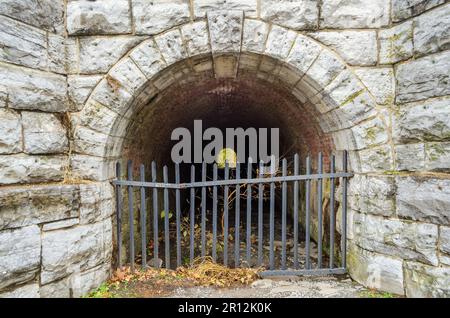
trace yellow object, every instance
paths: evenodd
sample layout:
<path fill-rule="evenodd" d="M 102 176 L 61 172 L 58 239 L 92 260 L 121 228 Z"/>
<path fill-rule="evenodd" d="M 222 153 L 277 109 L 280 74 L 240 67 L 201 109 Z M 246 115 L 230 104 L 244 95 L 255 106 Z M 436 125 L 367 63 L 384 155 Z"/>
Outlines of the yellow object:
<path fill-rule="evenodd" d="M 229 167 L 232 168 L 236 168 L 237 156 L 234 150 L 230 148 L 225 148 L 221 150 L 220 150 L 216 158 L 216 162 L 218 166 L 218 168 L 223 169 L 225 168 L 225 163 L 228 162 Z"/>

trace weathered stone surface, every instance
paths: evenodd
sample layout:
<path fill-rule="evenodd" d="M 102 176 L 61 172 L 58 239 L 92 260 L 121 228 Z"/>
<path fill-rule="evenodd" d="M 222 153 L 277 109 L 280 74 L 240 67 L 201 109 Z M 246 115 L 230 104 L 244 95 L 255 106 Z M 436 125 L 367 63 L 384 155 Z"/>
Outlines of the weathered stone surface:
<path fill-rule="evenodd" d="M 74 139 L 74 149 L 77 153 L 90 155 L 97 156 L 101 157 L 105 155 L 105 149 L 108 142 L 109 136 L 103 133 L 98 132 L 86 127 L 78 126 L 75 132 Z"/>
<path fill-rule="evenodd" d="M 114 112 L 108 108 L 92 100 L 87 102 L 81 113 L 81 120 L 73 116 L 74 125 L 79 124 L 90 128 L 99 132 L 103 132 L 105 134 L 109 134 L 118 116 L 117 112 Z M 100 115 L 95 117 L 94 114 Z"/>
<path fill-rule="evenodd" d="M 243 15 L 242 11 L 214 11 L 212 12 L 208 12 L 207 16 L 211 43 L 212 52 L 217 54 L 229 52 L 239 52 L 241 44 L 241 37 L 243 22 Z"/>
<path fill-rule="evenodd" d="M 421 143 L 417 144 L 411 144 L 399 145 L 395 146 L 396 158 L 396 170 L 401 171 L 419 171 L 424 169 L 425 165 L 425 145 Z"/>
<path fill-rule="evenodd" d="M 107 262 L 89 270 L 82 273 L 75 273 L 71 279 L 72 297 L 78 298 L 86 295 L 94 289 L 95 289 L 99 286 L 110 277 L 111 267 L 111 263 Z"/>
<path fill-rule="evenodd" d="M 17 229 L 0 231 L 0 290 L 14 284 L 24 283 L 35 278 L 40 266 L 40 253 L 41 243 L 40 230 L 38 226 L 30 226 Z"/>
<path fill-rule="evenodd" d="M 204 54 L 210 52 L 211 50 L 209 42 L 208 28 L 206 22 L 201 21 L 190 24 L 187 24 L 182 27 L 181 30 L 184 41 L 185 41 L 189 56 L 193 56 L 199 54 Z"/>
<path fill-rule="evenodd" d="M 435 99 L 416 103 L 402 107 L 395 114 L 393 117 L 393 134 L 395 142 L 401 143 L 427 141 L 443 141 L 450 140 L 450 99 Z"/>
<path fill-rule="evenodd" d="M 18 154 L 16 155 L 12 155 L 0 156 L 0 184 L 29 183 L 40 182 L 61 181 L 64 177 L 65 171 L 67 164 L 67 156 L 30 156 L 22 154 Z"/>
<path fill-rule="evenodd" d="M 67 4 L 67 30 L 69 34 L 116 34 L 131 33 L 131 19 L 130 14 L 129 1 L 125 0 L 111 0 L 93 1 L 79 0 L 77 1 L 69 1 Z"/>
<path fill-rule="evenodd" d="M 441 143 L 429 143 L 425 144 L 425 169 L 428 171 L 445 172 L 450 171 L 450 142 L 445 142 Z"/>
<path fill-rule="evenodd" d="M 396 22 L 401 21 L 410 17 L 415 16 L 440 4 L 444 3 L 447 0 L 392 0 L 392 19 Z"/>
<path fill-rule="evenodd" d="M 40 297 L 43 298 L 69 298 L 72 296 L 73 292 L 71 292 L 71 278 L 70 276 L 60 280 L 44 285 L 40 287 Z"/>
<path fill-rule="evenodd" d="M 66 219 L 64 220 L 47 223 L 46 223 L 42 226 L 42 230 L 45 231 L 49 231 L 58 230 L 71 227 L 79 224 L 79 218 L 69 218 L 71 219 Z"/>
<path fill-rule="evenodd" d="M 106 244 L 111 244 L 111 238 L 107 237 L 111 235 L 111 220 L 88 225 L 81 225 L 67 229 L 43 232 L 42 239 L 42 260 L 41 283 L 46 284 L 66 276 L 71 273 L 83 271 L 94 267 L 104 262 L 109 255 L 107 252 L 110 248 L 106 248 Z"/>
<path fill-rule="evenodd" d="M 11 291 L 3 293 L 0 292 L 0 298 L 36 298 L 40 297 L 40 289 L 38 284 L 36 283 L 32 283 L 17 288 Z"/>
<path fill-rule="evenodd" d="M 429 266 L 419 263 L 409 262 L 405 262 L 404 270 L 405 276 L 405 283 L 406 295 L 409 297 L 419 298 L 432 297 L 437 298 L 450 297 L 450 267 L 435 267 Z"/>
<path fill-rule="evenodd" d="M 44 70 L 48 67 L 47 44 L 47 37 L 46 32 L 8 18 L 2 17 L 0 20 L 0 61 L 2 61 L 25 66 Z"/>
<path fill-rule="evenodd" d="M 105 167 L 104 158 L 91 156 L 87 155 L 80 155 L 76 154 L 71 156 L 70 161 L 72 169 L 72 173 L 75 178 L 79 178 L 87 180 L 102 181 L 106 179 L 113 174 L 108 174 L 108 169 L 109 168 Z M 113 173 L 113 171 L 110 172 Z"/>
<path fill-rule="evenodd" d="M 20 227 L 65 219 L 79 216 L 79 190 L 77 186 L 73 185 L 38 185 L 40 186 L 28 187 L 1 188 L 0 193 L 0 230 Z"/>
<path fill-rule="evenodd" d="M 349 207 L 354 210 L 362 212 L 376 215 L 391 216 L 395 214 L 395 197 L 396 191 L 394 178 L 386 176 L 387 177 L 379 177 L 359 175 L 355 175 L 351 180 L 349 186 Z"/>
<path fill-rule="evenodd" d="M 7 105 L 7 99 L 8 95 L 7 92 L 7 88 L 4 86 L 0 85 L 0 108 L 5 108 Z"/>
<path fill-rule="evenodd" d="M 144 39 L 143 37 L 137 37 L 131 36 L 127 37 L 119 36 L 113 37 L 84 37 L 79 40 L 80 52 L 80 59 L 79 71 L 84 74 L 92 74 L 105 73 L 126 53 Z"/>
<path fill-rule="evenodd" d="M 159 33 L 165 30 L 189 21 L 190 17 L 189 0 L 170 0 L 172 1 L 162 0 L 151 1 L 145 0 L 134 0 L 132 4 L 136 34 L 149 34 L 151 35 Z"/>
<path fill-rule="evenodd" d="M 395 98 L 395 79 L 394 72 L 392 68 L 386 67 L 388 68 L 358 68 L 354 70 L 356 74 L 374 97 L 375 97 L 377 104 L 384 105 L 389 105 L 393 103 Z"/>
<path fill-rule="evenodd" d="M 187 53 L 182 38 L 180 30 L 176 29 L 155 37 L 155 40 L 167 64 L 168 65 L 172 64 L 187 57 Z"/>
<path fill-rule="evenodd" d="M 8 104 L 10 108 L 37 110 L 53 112 L 63 112 L 68 110 L 67 87 L 67 83 L 64 76 L 39 71 L 35 71 L 5 64 L 0 64 L 0 82 L 7 88 L 8 98 Z"/>
<path fill-rule="evenodd" d="M 96 101 L 116 112 L 122 114 L 126 112 L 128 106 L 132 99 L 132 95 L 119 84 L 115 79 L 108 75 L 100 82 L 92 94 L 91 98 Z M 87 103 L 90 103 L 89 99 Z"/>
<path fill-rule="evenodd" d="M 297 35 L 294 31 L 281 27 L 274 25 L 271 29 L 267 40 L 265 53 L 276 58 L 285 59 L 288 55 L 291 49 L 295 39 Z"/>
<path fill-rule="evenodd" d="M 379 59 L 381 64 L 392 64 L 412 57 L 413 53 L 413 24 L 411 20 L 391 28 L 379 31 L 379 38 L 380 48 Z"/>
<path fill-rule="evenodd" d="M 20 115 L 14 111 L 2 108 L 0 111 L 0 154 L 9 154 L 21 152 L 23 148 L 22 142 L 21 123 Z"/>
<path fill-rule="evenodd" d="M 0 14 L 11 17 L 15 19 L 48 31 L 58 33 L 62 33 L 64 30 L 64 0 L 2 0 L 0 3 Z"/>
<path fill-rule="evenodd" d="M 53 114 L 33 112 L 24 111 L 22 114 L 22 119 L 24 142 L 24 151 L 31 154 L 50 154 L 63 153 L 68 150 L 68 144 L 67 131 L 58 118 Z"/>
<path fill-rule="evenodd" d="M 415 54 L 420 56 L 444 50 L 448 50 L 450 47 L 450 4 L 447 5 L 424 14 L 415 19 L 414 34 L 414 50 Z"/>
<path fill-rule="evenodd" d="M 437 179 L 414 177 L 398 177 L 396 181 L 397 185 L 397 196 L 396 200 L 397 214 L 401 217 L 414 220 L 446 225 L 450 224 L 450 200 L 449 189 L 450 181 Z"/>
<path fill-rule="evenodd" d="M 99 83 L 102 78 L 102 75 L 68 75 L 68 91 L 69 97 L 76 107 L 76 110 L 81 110 L 95 86 Z"/>
<path fill-rule="evenodd" d="M 321 51 L 322 49 L 319 44 L 300 34 L 299 34 L 296 39 L 287 59 L 287 62 L 304 74 L 310 67 Z"/>
<path fill-rule="evenodd" d="M 205 17 L 206 13 L 219 10 L 241 10 L 245 12 L 245 16 L 250 17 L 257 17 L 257 0 L 196 0 L 193 1 L 194 7 L 194 15 L 196 18 L 201 17 Z"/>
<path fill-rule="evenodd" d="M 141 44 L 135 49 L 131 52 L 130 57 L 139 67 L 148 79 L 152 78 L 161 70 L 166 66 L 166 64 L 156 44 L 153 39 L 150 39 Z"/>
<path fill-rule="evenodd" d="M 358 221 L 356 232 L 357 236 L 356 241 L 358 245 L 367 250 L 408 260 L 418 261 L 436 266 L 438 265 L 437 247 L 438 237 L 438 229 L 437 225 L 424 223 L 413 223 L 370 215 L 361 215 Z"/>
<path fill-rule="evenodd" d="M 389 23 L 389 1 L 385 0 L 375 0 L 371 1 L 357 0 L 323 0 L 322 3 L 321 14 L 322 20 L 320 23 L 320 27 L 341 28 L 339 29 L 350 28 L 376 28 L 384 26 Z"/>
<path fill-rule="evenodd" d="M 317 1 L 313 0 L 293 0 L 289 1 L 269 0 L 261 0 L 261 19 L 296 30 L 305 29 L 315 29 L 318 25 L 319 12 L 318 10 Z"/>
<path fill-rule="evenodd" d="M 312 37 L 333 49 L 349 64 L 362 66 L 375 65 L 378 59 L 377 54 L 378 51 L 377 46 L 377 37 L 375 31 L 346 31 L 338 32 L 329 31 L 325 32 L 318 32 L 308 34 Z"/>
<path fill-rule="evenodd" d="M 390 145 L 386 144 L 378 147 L 365 149 L 358 151 L 358 155 L 360 160 L 360 168 L 359 172 L 365 173 L 376 172 L 380 172 L 391 171 L 393 168 L 393 162 L 392 158 Z M 379 136 L 383 136 L 383 133 L 380 133 Z"/>
<path fill-rule="evenodd" d="M 450 227 L 445 226 L 441 226 L 440 228 L 440 232 L 439 249 L 440 253 L 439 257 L 441 263 L 446 265 L 450 265 Z"/>
<path fill-rule="evenodd" d="M 269 24 L 265 23 L 258 20 L 245 19 L 244 22 L 242 50 L 245 51 L 261 53 L 264 51 L 266 41 L 269 30 Z"/>
<path fill-rule="evenodd" d="M 408 63 L 402 64 L 397 67 L 397 80 L 398 84 L 397 89 L 397 102 L 403 103 L 408 102 L 426 99 L 430 97 L 437 97 L 450 94 L 450 73 L 448 72 L 450 65 L 450 50 L 442 53 L 421 58 Z"/>
<path fill-rule="evenodd" d="M 402 260 L 395 258 L 367 251 L 358 247 L 353 243 L 349 241 L 348 248 L 348 253 L 347 260 L 350 274 L 353 279 L 366 286 L 401 295 L 404 294 L 403 283 L 403 275 Z"/>
<path fill-rule="evenodd" d="M 328 51 L 323 50 L 306 73 L 305 80 L 313 87 L 319 90 L 319 91 L 323 89 L 345 69 L 345 65 L 333 54 Z"/>
<path fill-rule="evenodd" d="M 62 74 L 66 74 L 68 70 L 68 65 L 70 61 L 68 62 L 69 58 L 66 49 L 67 42 L 70 41 L 65 36 L 61 35 L 48 34 L 48 46 L 47 50 L 48 58 L 48 67 L 49 71 Z"/>
<path fill-rule="evenodd" d="M 97 183 L 85 184 L 80 185 L 80 195 L 81 199 L 80 216 L 80 222 L 83 224 L 88 224 L 103 220 L 111 216 L 114 211 L 113 202 L 113 198 L 114 190 L 112 185 L 108 182 L 101 183 Z"/>
<path fill-rule="evenodd" d="M 116 80 L 116 84 L 123 87 L 132 94 L 138 93 L 139 89 L 144 85 L 147 80 L 145 76 L 139 69 L 131 58 L 125 58 L 113 67 L 109 73 L 109 77 Z"/>

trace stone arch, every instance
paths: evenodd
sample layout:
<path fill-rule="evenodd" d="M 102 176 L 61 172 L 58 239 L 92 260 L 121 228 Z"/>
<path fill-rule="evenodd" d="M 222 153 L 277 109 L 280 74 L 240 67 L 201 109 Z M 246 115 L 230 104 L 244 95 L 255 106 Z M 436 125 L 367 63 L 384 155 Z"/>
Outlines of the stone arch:
<path fill-rule="evenodd" d="M 207 13 L 207 19 L 184 24 L 165 31 L 144 41 L 125 55 L 119 62 L 114 65 L 94 89 L 81 111 L 72 117 L 74 148 L 71 155 L 72 174 L 77 178 L 102 181 L 113 177 L 113 163 L 119 156 L 128 130 L 134 119 L 133 115 L 152 102 L 157 102 L 159 94 L 184 82 L 191 82 L 209 76 L 218 79 L 235 79 L 248 74 L 268 83 L 280 83 L 302 104 L 306 105 L 318 115 L 316 119 L 322 131 L 330 135 L 335 150 L 350 149 L 350 163 L 352 170 L 358 173 L 372 172 L 373 168 L 362 163 L 360 157 L 377 156 L 380 161 L 392 162 L 391 150 L 387 144 L 389 137 L 386 120 L 382 112 L 378 111 L 375 99 L 349 66 L 332 50 L 306 35 L 284 27 L 254 19 L 244 18 L 243 11 L 213 11 Z"/>

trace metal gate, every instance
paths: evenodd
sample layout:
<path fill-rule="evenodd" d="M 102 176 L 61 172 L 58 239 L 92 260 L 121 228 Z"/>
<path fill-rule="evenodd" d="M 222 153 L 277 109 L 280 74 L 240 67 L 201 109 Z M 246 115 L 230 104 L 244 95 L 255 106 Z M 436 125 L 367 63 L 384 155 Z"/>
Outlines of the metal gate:
<path fill-rule="evenodd" d="M 295 155 L 288 172 L 288 163 L 286 159 L 282 159 L 281 174 L 263 175 L 262 163 L 254 173 L 254 164 L 248 162 L 245 173 L 238 162 L 233 169 L 227 163 L 222 170 L 215 164 L 209 168 L 204 162 L 201 166 L 201 180 L 196 181 L 195 165 L 190 166 L 190 182 L 180 182 L 180 165 L 174 164 L 174 182 L 169 182 L 169 168 L 164 166 L 162 172 L 162 182 L 158 181 L 156 163 L 151 164 L 151 181 L 146 181 L 144 164 L 139 166 L 139 180 L 134 179 L 132 161 L 127 162 L 127 179 L 122 179 L 121 164 L 116 164 L 117 179 L 113 181 L 116 193 L 118 267 L 122 267 L 124 253 L 128 258 L 130 267 L 134 272 L 136 262 L 144 267 L 150 266 L 171 268 L 192 264 L 196 258 L 208 256 L 226 266 L 237 266 L 265 267 L 262 276 L 344 274 L 346 270 L 347 182 L 354 174 L 347 172 L 347 151 L 342 153 L 342 168 L 340 172 L 336 171 L 334 155 L 328 157 L 329 164 L 325 170 L 323 155 L 319 153 L 313 173 L 311 157 L 305 157 L 304 174 L 301 174 L 299 156 Z M 336 204 L 341 206 L 340 239 L 337 239 Z M 125 227 L 128 231 L 128 251 L 123 251 L 123 231 Z M 336 191 L 338 183 L 341 188 L 341 199 L 336 201 Z M 212 169 L 212 179 L 207 181 L 207 168 Z M 186 198 L 186 207 L 182 210 L 181 199 L 183 194 Z M 128 226 L 124 220 L 124 212 L 128 213 Z M 324 197 L 328 197 L 326 206 L 324 206 Z M 176 215 L 171 213 L 170 202 Z M 327 193 L 324 194 L 324 182 Z M 241 172 L 246 175 L 241 179 Z M 325 228 L 324 218 L 328 224 Z"/>

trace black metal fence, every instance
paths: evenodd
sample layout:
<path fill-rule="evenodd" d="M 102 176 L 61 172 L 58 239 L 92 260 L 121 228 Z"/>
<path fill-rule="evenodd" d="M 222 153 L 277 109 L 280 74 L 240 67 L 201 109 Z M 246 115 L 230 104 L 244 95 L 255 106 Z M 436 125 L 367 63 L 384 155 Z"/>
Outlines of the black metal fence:
<path fill-rule="evenodd" d="M 212 177 L 207 175 L 207 166 L 204 162 L 201 167 L 201 180 L 196 181 L 195 165 L 190 166 L 190 182 L 180 183 L 180 165 L 175 163 L 174 182 L 169 182 L 168 166 L 163 167 L 162 182 L 158 182 L 156 163 L 151 164 L 151 182 L 146 181 L 145 165 L 140 165 L 138 181 L 134 179 L 132 161 L 127 162 L 127 180 L 122 179 L 121 164 L 116 165 L 117 179 L 113 181 L 116 191 L 118 266 L 122 266 L 124 226 L 128 231 L 128 253 L 130 266 L 134 271 L 136 260 L 135 240 L 139 240 L 139 234 L 135 235 L 135 211 L 139 210 L 140 245 L 141 249 L 139 256 L 143 267 L 150 266 L 159 267 L 163 262 L 166 269 L 193 263 L 195 258 L 209 256 L 215 261 L 228 266 L 265 266 L 262 276 L 281 275 L 317 275 L 346 273 L 347 181 L 353 175 L 347 171 L 347 151 L 342 156 L 342 171 L 336 172 L 335 156 L 329 156 L 329 172 L 324 172 L 323 157 L 320 152 L 316 164 L 316 170 L 313 174 L 311 158 L 306 156 L 305 174 L 300 174 L 300 156 L 295 155 L 289 175 L 287 159 L 282 159 L 281 174 L 263 175 L 262 163 L 254 173 L 254 165 L 249 161 L 245 178 L 241 178 L 241 166 L 238 162 L 233 169 L 227 163 L 222 170 L 215 163 L 212 167 Z M 340 204 L 342 212 L 340 242 L 336 240 L 336 187 L 338 183 L 342 188 Z M 327 181 L 328 202 L 325 210 L 323 203 L 325 181 Z M 172 206 L 175 211 L 174 219 L 170 212 L 169 192 L 173 196 Z M 325 236 L 324 215 L 327 219 L 329 233 Z M 182 208 L 181 194 L 186 197 L 187 205 Z M 128 225 L 123 219 L 124 212 L 128 212 Z M 287 235 L 292 237 L 287 248 Z M 124 209 L 124 203 L 128 205 L 128 210 Z M 315 232 L 310 229 L 313 223 Z M 275 240 L 281 235 L 280 241 Z M 315 198 L 311 198 L 314 191 Z"/>

